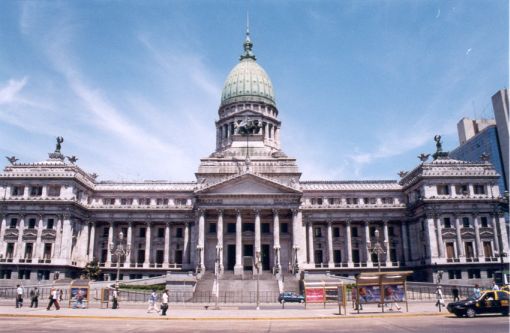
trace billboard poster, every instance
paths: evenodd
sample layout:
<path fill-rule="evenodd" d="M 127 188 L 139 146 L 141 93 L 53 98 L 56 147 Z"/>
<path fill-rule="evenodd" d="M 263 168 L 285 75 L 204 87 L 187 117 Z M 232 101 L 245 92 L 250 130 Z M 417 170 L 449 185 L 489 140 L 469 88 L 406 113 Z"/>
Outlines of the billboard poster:
<path fill-rule="evenodd" d="M 381 293 L 380 286 L 378 285 L 371 285 L 367 286 L 362 286 L 358 287 L 359 293 L 359 301 L 361 304 L 372 303 L 380 303 L 381 297 Z M 352 291 L 353 296 L 353 300 L 355 300 L 357 291 L 356 288 L 353 288 Z"/>
<path fill-rule="evenodd" d="M 86 303 L 88 300 L 88 292 L 89 288 L 83 287 L 71 287 L 70 292 L 70 301 L 73 305 L 73 309 L 79 307 L 84 308 L 86 307 Z"/>
<path fill-rule="evenodd" d="M 402 285 L 385 285 L 383 286 L 384 290 L 384 296 L 385 302 L 401 302 L 405 301 L 405 293 L 404 286 Z"/>
<path fill-rule="evenodd" d="M 306 303 L 323 303 L 325 300 L 324 290 L 321 286 L 320 288 L 305 288 L 305 297 Z"/>

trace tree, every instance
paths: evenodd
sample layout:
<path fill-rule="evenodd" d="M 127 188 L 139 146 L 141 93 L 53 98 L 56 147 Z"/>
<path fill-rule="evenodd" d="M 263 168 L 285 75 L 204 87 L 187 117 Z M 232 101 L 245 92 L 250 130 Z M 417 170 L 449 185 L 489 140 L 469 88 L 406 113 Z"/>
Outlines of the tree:
<path fill-rule="evenodd" d="M 86 264 L 86 265 L 83 270 L 86 277 L 87 278 L 91 280 L 97 280 L 99 277 L 101 273 L 98 260 L 94 258 L 93 260 Z"/>

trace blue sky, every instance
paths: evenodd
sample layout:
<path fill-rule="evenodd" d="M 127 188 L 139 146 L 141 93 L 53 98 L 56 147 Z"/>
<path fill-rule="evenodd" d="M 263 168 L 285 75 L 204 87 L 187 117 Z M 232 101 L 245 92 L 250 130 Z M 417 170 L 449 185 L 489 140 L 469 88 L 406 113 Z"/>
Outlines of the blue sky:
<path fill-rule="evenodd" d="M 241 53 L 247 9 L 250 14 L 250 28 L 258 61 L 271 76 L 283 125 L 281 130 L 282 147 L 287 154 L 297 158 L 305 179 L 355 180 L 376 179 L 397 179 L 399 170 L 410 170 L 418 164 L 417 154 L 434 151 L 433 135 L 442 134 L 446 150 L 457 146 L 456 123 L 463 117 L 492 117 L 491 95 L 508 85 L 508 2 L 504 0 L 427 1 L 423 0 L 347 1 L 0 1 L 0 156 L 17 156 L 21 162 L 42 161 L 53 150 L 56 135 L 64 136 L 63 154 L 79 156 L 78 164 L 87 171 L 98 173 L 101 180 L 140 180 L 144 179 L 193 180 L 200 158 L 209 155 L 215 148 L 215 122 L 223 83 Z"/>

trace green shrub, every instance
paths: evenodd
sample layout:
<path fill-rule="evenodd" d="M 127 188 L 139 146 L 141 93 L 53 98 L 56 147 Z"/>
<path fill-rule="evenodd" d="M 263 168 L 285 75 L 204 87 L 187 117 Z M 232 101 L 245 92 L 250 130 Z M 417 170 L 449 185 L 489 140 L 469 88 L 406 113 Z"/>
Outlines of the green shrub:
<path fill-rule="evenodd" d="M 165 290 L 166 287 L 165 284 L 147 285 L 132 285 L 120 284 L 119 288 L 122 289 L 126 290 L 141 291 L 149 291 L 156 290 L 157 292 L 161 292 Z"/>

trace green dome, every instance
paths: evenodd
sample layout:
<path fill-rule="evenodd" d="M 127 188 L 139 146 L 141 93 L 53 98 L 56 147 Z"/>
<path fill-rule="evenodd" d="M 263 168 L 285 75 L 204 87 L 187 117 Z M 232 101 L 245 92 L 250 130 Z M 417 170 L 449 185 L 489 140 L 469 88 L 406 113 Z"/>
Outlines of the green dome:
<path fill-rule="evenodd" d="M 237 101 L 261 101 L 275 105 L 275 100 L 271 81 L 263 68 L 252 58 L 243 58 L 232 70 L 226 79 L 222 93 L 221 102 L 222 105 Z"/>
<path fill-rule="evenodd" d="M 271 81 L 263 68 L 256 62 L 256 58 L 252 51 L 252 45 L 249 32 L 247 29 L 245 42 L 243 43 L 244 51 L 240 58 L 240 62 L 233 68 L 226 79 L 222 93 L 221 101 L 221 105 L 239 101 L 258 102 L 263 102 L 275 105 L 275 100 Z"/>

